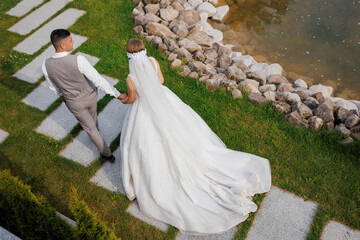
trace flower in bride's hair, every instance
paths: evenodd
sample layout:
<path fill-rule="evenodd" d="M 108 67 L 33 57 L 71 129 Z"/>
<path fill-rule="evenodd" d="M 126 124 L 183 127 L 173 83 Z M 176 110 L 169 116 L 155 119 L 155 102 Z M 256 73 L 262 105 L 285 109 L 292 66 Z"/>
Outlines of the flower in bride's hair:
<path fill-rule="evenodd" d="M 139 52 L 133 53 L 128 53 L 128 52 L 126 53 L 128 58 L 130 59 L 134 58 L 138 56 L 146 56 L 146 49 Z"/>

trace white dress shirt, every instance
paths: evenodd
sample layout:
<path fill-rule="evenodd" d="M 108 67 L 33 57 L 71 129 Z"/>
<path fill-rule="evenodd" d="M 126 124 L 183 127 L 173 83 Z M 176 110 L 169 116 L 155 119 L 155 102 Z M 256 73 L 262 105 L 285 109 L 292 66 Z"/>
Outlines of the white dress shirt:
<path fill-rule="evenodd" d="M 77 58 L 77 62 L 79 71 L 99 89 L 117 98 L 120 94 L 120 92 L 108 83 L 108 81 L 104 79 L 90 63 L 84 56 L 78 54 Z M 48 83 L 50 89 L 54 92 L 60 97 L 62 97 L 62 94 L 58 87 L 55 85 L 48 75 L 45 64 L 45 60 L 42 65 L 42 70 L 45 77 Z M 51 57 L 54 58 L 59 58 L 67 56 L 70 52 L 59 52 L 61 53 L 56 53 Z"/>

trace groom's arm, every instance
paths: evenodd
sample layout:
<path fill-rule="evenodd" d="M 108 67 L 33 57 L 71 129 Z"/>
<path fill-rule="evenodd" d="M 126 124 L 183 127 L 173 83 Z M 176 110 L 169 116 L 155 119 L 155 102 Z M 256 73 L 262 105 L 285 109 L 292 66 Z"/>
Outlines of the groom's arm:
<path fill-rule="evenodd" d="M 117 98 L 121 99 L 125 97 L 124 93 L 120 93 L 117 89 L 110 85 L 97 71 L 89 62 L 84 56 L 78 54 L 77 58 L 78 68 L 81 73 L 85 75 L 87 79 L 94 83 L 95 86 L 100 89 L 106 93 L 111 95 Z"/>

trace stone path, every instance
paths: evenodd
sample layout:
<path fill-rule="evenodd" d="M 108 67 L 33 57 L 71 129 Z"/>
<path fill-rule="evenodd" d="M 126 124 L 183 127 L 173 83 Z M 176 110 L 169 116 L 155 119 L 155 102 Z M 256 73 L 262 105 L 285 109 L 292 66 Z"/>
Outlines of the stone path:
<path fill-rule="evenodd" d="M 43 5 L 27 16 L 8 29 L 10 31 L 18 33 L 22 35 L 25 35 L 29 33 L 34 29 L 40 26 L 43 22 L 47 20 L 57 12 L 62 9 L 65 5 L 74 0 L 53 0 Z"/>
<path fill-rule="evenodd" d="M 51 44 L 44 52 L 38 56 L 31 62 L 25 66 L 13 75 L 14 76 L 22 80 L 30 83 L 34 83 L 38 81 L 43 75 L 42 71 L 42 67 L 43 61 L 50 57 L 54 55 L 54 48 Z M 73 50 L 77 48 L 87 40 L 87 38 L 86 37 L 74 34 L 71 34 L 74 41 Z M 88 60 L 90 60 L 89 57 Z"/>
<path fill-rule="evenodd" d="M 0 239 L 3 240 L 22 240 L 16 236 L 0 226 Z"/>
<path fill-rule="evenodd" d="M 13 8 L 6 12 L 9 15 L 19 17 L 24 15 L 34 8 L 35 7 L 41 4 L 45 0 L 24 0 L 19 3 Z"/>
<path fill-rule="evenodd" d="M 34 33 L 20 43 L 15 47 L 13 49 L 20 52 L 28 54 L 33 54 L 45 45 L 50 42 L 49 34 L 50 34 L 52 30 L 59 28 L 67 28 L 74 24 L 77 19 L 83 15 L 86 11 L 75 9 L 68 9 L 53 19 Z"/>
<path fill-rule="evenodd" d="M 1 129 L 0 130 L 0 143 L 4 142 L 5 140 L 9 135 L 9 133 Z"/>
<path fill-rule="evenodd" d="M 250 240 L 277 239 L 289 239 L 293 240 L 305 239 L 310 229 L 318 204 L 310 201 L 305 201 L 301 198 L 273 186 L 255 216 L 255 219 L 246 239 Z M 49 33 L 56 28 L 67 28 L 86 12 L 82 10 L 68 9 L 37 30 L 13 49 L 28 54 L 35 53 L 49 42 Z M 108 145 L 120 134 L 126 111 L 128 106 L 124 105 L 117 99 L 113 99 L 98 116 L 100 131 Z M 73 128 L 78 122 L 62 103 L 58 108 L 51 113 L 35 131 L 61 141 Z M 46 3 L 15 24 L 8 30 L 22 34 L 27 34 L 38 27 L 72 0 L 53 0 Z M 83 129 L 76 138 L 72 140 L 60 154 L 62 156 L 86 166 L 90 164 L 100 156 L 96 148 Z M 105 162 L 99 169 L 90 181 L 113 192 L 125 193 L 121 178 L 120 149 L 118 148 L 114 153 L 117 160 L 113 163 Z M 50 46 L 30 63 L 13 75 L 18 78 L 29 83 L 36 83 L 42 76 L 41 64 L 44 60 L 53 55 L 54 47 Z M 41 85 L 34 90 L 22 101 L 41 110 L 46 110 L 57 98 L 44 81 Z M 330 222 L 325 228 L 322 235 L 321 240 L 354 239 L 360 239 L 360 232 L 352 230 L 337 222 Z M 213 234 L 205 236 L 193 236 L 180 233 L 176 236 L 177 240 L 233 239 L 237 230 L 237 226 L 222 234 Z M 134 200 L 129 206 L 126 212 L 164 231 L 168 230 L 168 225 L 148 217 L 141 213 L 136 202 Z M 22 16 L 41 4 L 44 0 L 23 0 L 6 14 L 14 16 Z M 88 38 L 72 34 L 74 41 L 74 49 L 80 46 Z M 7 238 L 8 232 L 0 227 L 0 239 L 19 239 L 17 238 Z M 97 64 L 98 58 L 84 54 L 92 64 Z M 0 129 L 0 143 L 4 141 L 8 133 Z M 58 215 L 74 226 L 75 222 L 58 213 Z M 117 80 L 104 76 L 111 84 L 115 84 Z M 105 94 L 99 91 L 99 100 Z"/>

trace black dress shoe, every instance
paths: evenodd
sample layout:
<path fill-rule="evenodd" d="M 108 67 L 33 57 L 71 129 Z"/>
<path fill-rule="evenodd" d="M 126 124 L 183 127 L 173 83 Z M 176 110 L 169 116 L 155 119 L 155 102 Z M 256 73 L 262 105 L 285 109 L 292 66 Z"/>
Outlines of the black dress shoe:
<path fill-rule="evenodd" d="M 105 156 L 100 153 L 101 157 L 106 160 L 110 162 L 114 162 L 115 161 L 115 157 L 113 155 L 109 156 Z"/>

